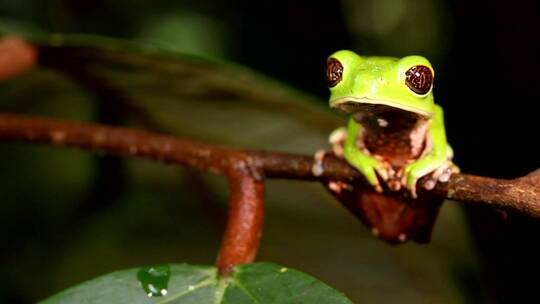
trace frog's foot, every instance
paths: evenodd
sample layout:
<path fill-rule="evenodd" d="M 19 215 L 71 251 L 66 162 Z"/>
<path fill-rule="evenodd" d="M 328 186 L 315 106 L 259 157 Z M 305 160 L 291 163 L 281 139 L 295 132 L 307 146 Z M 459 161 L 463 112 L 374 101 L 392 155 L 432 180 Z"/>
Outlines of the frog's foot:
<path fill-rule="evenodd" d="M 383 189 L 379 182 L 377 181 L 378 182 L 374 183 L 371 184 L 376 192 L 379 193 L 383 193 L 384 190 Z"/>
<path fill-rule="evenodd" d="M 318 176 L 322 175 L 324 171 L 323 164 L 324 159 L 327 153 L 329 153 L 329 152 L 323 149 L 319 149 L 314 155 L 314 162 L 312 168 L 312 173 L 314 176 Z"/>
<path fill-rule="evenodd" d="M 404 173 L 404 169 L 402 168 L 397 171 L 395 171 L 393 167 L 389 166 L 388 173 L 389 171 L 389 176 L 388 180 L 385 180 L 386 184 L 390 190 L 396 192 L 401 190 L 402 186 L 401 180 Z"/>
<path fill-rule="evenodd" d="M 339 181 L 329 181 L 327 185 L 329 190 L 338 195 L 340 195 L 341 194 L 343 190 L 353 191 L 353 186 L 345 182 Z"/>
<path fill-rule="evenodd" d="M 331 154 L 333 153 L 336 157 L 340 158 L 344 158 L 343 145 L 346 140 L 347 136 L 347 129 L 344 127 L 340 127 L 333 131 L 329 136 L 329 142 L 332 146 L 332 151 L 327 151 L 323 149 L 317 151 L 314 156 L 314 163 L 312 167 L 312 171 L 313 175 L 318 176 L 322 175 L 324 171 L 323 164 L 324 159 L 327 154 Z"/>
<path fill-rule="evenodd" d="M 455 165 L 448 159 L 444 164 L 434 171 L 424 184 L 424 189 L 431 190 L 435 188 L 437 182 L 445 183 L 449 181 L 451 175 L 455 173 L 459 173 L 459 168 Z"/>
<path fill-rule="evenodd" d="M 402 188 L 401 180 L 404 170 L 402 169 L 396 170 L 385 158 L 378 155 L 372 155 L 378 161 L 378 165 L 374 169 L 379 177 L 384 181 L 389 190 L 396 192 Z"/>
<path fill-rule="evenodd" d="M 376 192 L 381 193 L 383 192 L 383 188 L 381 185 L 380 180 L 387 181 L 390 176 L 390 170 L 392 170 L 391 166 L 385 161 L 381 161 L 378 157 L 374 156 L 370 156 L 361 154 L 351 155 L 347 157 L 347 153 L 345 159 L 364 176 L 365 180 L 373 187 Z"/>
<path fill-rule="evenodd" d="M 329 136 L 329 142 L 332 146 L 332 150 L 335 156 L 339 158 L 343 158 L 344 156 L 343 146 L 345 141 L 346 141 L 347 135 L 347 131 L 345 127 L 340 127 L 332 132 Z"/>
<path fill-rule="evenodd" d="M 378 165 L 372 169 L 376 172 L 376 175 L 382 179 L 387 185 L 391 190 L 393 190 L 390 182 L 392 177 L 395 173 L 391 165 L 384 161 L 379 161 Z M 383 192 L 383 189 L 377 177 L 375 177 L 375 181 L 367 179 L 374 188 L 376 192 L 381 193 Z"/>
<path fill-rule="evenodd" d="M 382 157 L 378 155 L 373 155 L 373 156 L 378 162 L 378 164 L 374 169 L 379 177 L 385 182 L 389 182 L 395 177 L 396 173 L 396 172 L 392 166 Z"/>
<path fill-rule="evenodd" d="M 451 174 L 459 172 L 459 168 L 452 163 L 449 159 L 445 159 L 441 161 L 422 162 L 422 160 L 415 163 L 410 164 L 406 166 L 404 174 L 402 178 L 402 184 L 410 191 L 412 198 L 417 198 L 416 184 L 419 179 L 427 175 L 431 175 L 424 185 L 424 189 L 431 190 L 436 186 L 437 181 L 442 182 L 447 182 L 450 178 Z"/>

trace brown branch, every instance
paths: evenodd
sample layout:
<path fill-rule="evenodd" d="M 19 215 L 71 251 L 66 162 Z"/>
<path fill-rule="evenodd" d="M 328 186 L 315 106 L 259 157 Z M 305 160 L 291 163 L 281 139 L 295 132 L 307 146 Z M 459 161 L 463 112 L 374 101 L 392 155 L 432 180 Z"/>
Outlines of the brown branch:
<path fill-rule="evenodd" d="M 454 175 L 447 184 L 440 184 L 434 189 L 436 193 L 449 199 L 470 203 L 476 203 L 487 204 L 499 209 L 517 212 L 533 217 L 540 218 L 540 180 L 538 177 L 540 170 L 537 170 L 532 173 L 523 177 L 510 180 L 506 180 L 463 174 Z"/>
<path fill-rule="evenodd" d="M 159 134 L 123 128 L 87 123 L 70 122 L 43 118 L 4 114 L 0 114 L 0 140 L 24 141 L 72 147 L 151 159 L 205 170 L 228 176 L 231 194 L 229 220 L 218 260 L 221 273 L 226 274 L 233 265 L 252 261 L 256 253 L 261 229 L 263 214 L 263 177 L 308 180 L 336 180 L 365 182 L 359 173 L 342 160 L 331 157 L 326 158 L 323 165 L 324 173 L 320 176 L 314 176 L 311 171 L 313 160 L 312 156 L 283 153 L 256 151 L 242 151 Z M 437 196 L 470 203 L 477 203 L 490 205 L 496 208 L 519 212 L 530 216 L 540 218 L 540 169 L 529 175 L 518 179 L 506 180 L 461 174 L 454 174 L 448 183 L 437 185 L 433 192 Z"/>
<path fill-rule="evenodd" d="M 229 275 L 235 265 L 242 263 L 248 263 L 254 261 L 262 232 L 262 228 L 264 213 L 264 183 L 262 179 L 262 175 L 248 163 L 242 160 L 238 160 L 228 175 L 230 194 L 229 214 L 227 226 L 225 231 L 217 261 L 217 265 L 220 270 L 221 275 Z"/>

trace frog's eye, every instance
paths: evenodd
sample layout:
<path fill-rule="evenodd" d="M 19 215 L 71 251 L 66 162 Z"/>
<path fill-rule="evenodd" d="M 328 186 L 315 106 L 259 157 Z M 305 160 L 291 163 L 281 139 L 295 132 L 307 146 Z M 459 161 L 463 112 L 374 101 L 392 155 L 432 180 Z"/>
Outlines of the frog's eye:
<path fill-rule="evenodd" d="M 428 66 L 418 65 L 410 68 L 405 72 L 406 78 L 406 85 L 414 92 L 421 95 L 427 94 L 430 90 L 432 86 L 433 82 L 433 75 L 431 70 Z"/>
<path fill-rule="evenodd" d="M 333 58 L 329 58 L 327 62 L 326 71 L 326 80 L 329 88 L 331 88 L 335 86 L 342 80 L 343 72 L 343 66 L 337 59 Z"/>

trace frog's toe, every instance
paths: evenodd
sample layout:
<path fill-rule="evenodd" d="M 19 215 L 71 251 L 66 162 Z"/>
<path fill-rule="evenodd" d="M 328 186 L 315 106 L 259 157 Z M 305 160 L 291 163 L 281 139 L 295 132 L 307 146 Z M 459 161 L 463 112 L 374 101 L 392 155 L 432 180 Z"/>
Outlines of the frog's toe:
<path fill-rule="evenodd" d="M 315 152 L 314 157 L 315 161 L 317 161 L 322 162 L 324 159 L 327 152 L 323 149 L 320 149 Z"/>
<path fill-rule="evenodd" d="M 344 143 L 346 140 L 347 136 L 347 132 L 346 128 L 342 127 L 335 130 L 331 133 L 328 140 L 332 147 L 332 150 L 335 156 L 339 158 L 343 158 L 344 156 L 344 152 L 343 147 Z"/>
<path fill-rule="evenodd" d="M 376 167 L 363 171 L 363 173 L 367 181 L 372 185 L 376 192 L 381 193 L 383 192 L 383 189 L 380 184 L 376 172 L 378 172 L 378 168 Z"/>
<path fill-rule="evenodd" d="M 314 160 L 312 168 L 312 173 L 314 176 L 318 176 L 322 175 L 324 171 L 323 164 L 324 159 L 327 152 L 323 149 L 317 151 L 314 155 Z"/>
<path fill-rule="evenodd" d="M 321 163 L 314 163 L 314 165 L 312 167 L 312 174 L 315 176 L 321 176 L 323 174 L 324 170 L 324 169 Z"/>
<path fill-rule="evenodd" d="M 402 186 L 401 181 L 396 179 L 392 179 L 386 182 L 386 183 L 389 189 L 392 191 L 396 192 L 401 190 Z"/>
<path fill-rule="evenodd" d="M 423 188 L 427 190 L 433 190 L 436 186 L 437 182 L 444 183 L 448 182 L 452 174 L 460 171 L 451 161 L 447 160 L 441 164 L 438 168 L 432 171 L 428 176 L 423 183 Z"/>
<path fill-rule="evenodd" d="M 344 152 L 343 145 L 337 144 L 336 144 L 332 146 L 332 150 L 335 156 L 339 158 L 344 158 Z"/>
<path fill-rule="evenodd" d="M 417 194 L 416 187 L 416 183 L 413 184 L 415 185 L 409 186 L 407 188 L 412 198 L 415 199 L 418 197 Z"/>
<path fill-rule="evenodd" d="M 352 191 L 353 189 L 351 185 L 347 183 L 340 181 L 332 181 L 328 182 L 328 189 L 337 194 L 342 194 L 340 193 L 344 190 Z"/>
<path fill-rule="evenodd" d="M 452 163 L 451 161 L 447 160 L 438 168 L 434 171 L 433 172 L 430 179 L 424 183 L 424 188 L 428 190 L 430 190 L 434 188 L 437 182 L 445 183 L 449 181 L 450 178 L 453 173 L 457 173 L 459 172 L 459 168 Z"/>
<path fill-rule="evenodd" d="M 401 182 L 402 182 L 403 187 L 405 187 L 410 193 L 413 198 L 415 198 L 417 197 L 416 192 L 416 184 L 419 177 L 418 177 L 412 173 L 412 171 L 407 174 L 404 175 Z"/>
<path fill-rule="evenodd" d="M 442 183 L 444 183 L 448 182 L 452 173 L 453 173 L 451 169 L 449 168 L 448 168 L 438 177 L 438 181 Z"/>
<path fill-rule="evenodd" d="M 380 161 L 379 166 L 378 165 L 375 169 L 378 175 L 385 181 L 387 181 L 392 173 L 390 170 L 392 169 L 389 165 L 383 162 L 381 162 Z"/>
<path fill-rule="evenodd" d="M 347 137 L 347 129 L 344 127 L 340 127 L 332 132 L 329 136 L 328 140 L 331 145 L 342 145 L 345 141 Z"/>
<path fill-rule="evenodd" d="M 408 189 L 410 193 L 412 198 L 417 198 L 417 193 L 416 189 L 417 181 L 425 175 L 419 168 L 412 167 L 405 169 L 405 173 L 402 179 L 402 184 Z"/>
<path fill-rule="evenodd" d="M 401 180 L 401 176 L 402 172 L 396 172 L 392 166 L 388 162 L 381 160 L 376 170 L 378 174 L 385 183 L 388 188 L 392 191 L 396 192 L 401 190 L 402 186 Z"/>
<path fill-rule="evenodd" d="M 439 177 L 438 180 L 443 183 L 444 183 L 448 182 L 452 174 L 459 173 L 460 171 L 460 169 L 454 164 L 450 162 L 448 167 L 445 170 Z"/>
<path fill-rule="evenodd" d="M 437 180 L 432 177 L 429 177 L 424 183 L 424 189 L 429 190 L 431 190 L 435 188 L 437 181 Z"/>
<path fill-rule="evenodd" d="M 431 175 L 426 181 L 423 185 L 424 189 L 429 190 L 431 190 L 435 188 L 437 181 L 443 182 L 443 181 L 446 177 L 447 172 L 448 170 L 448 166 L 449 166 L 447 161 L 444 162 L 444 163 L 431 173 Z"/>
<path fill-rule="evenodd" d="M 371 167 L 365 168 L 361 171 L 364 176 L 369 184 L 378 192 L 381 193 L 383 192 L 383 188 L 382 188 L 378 178 L 377 177 L 379 165 L 375 167 Z"/>

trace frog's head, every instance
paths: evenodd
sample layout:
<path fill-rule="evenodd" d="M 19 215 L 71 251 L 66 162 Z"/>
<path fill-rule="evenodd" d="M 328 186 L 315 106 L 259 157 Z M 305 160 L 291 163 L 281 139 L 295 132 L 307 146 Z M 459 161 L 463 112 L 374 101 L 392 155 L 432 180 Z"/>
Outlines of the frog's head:
<path fill-rule="evenodd" d="M 338 111 L 350 114 L 363 113 L 372 113 L 376 114 L 381 111 L 385 112 L 389 110 L 408 114 L 419 118 L 428 119 L 433 115 L 434 105 L 432 90 L 434 75 L 434 71 L 429 61 L 422 56 L 408 56 L 400 59 L 387 57 L 362 57 L 351 51 L 341 50 L 331 55 L 327 60 L 326 79 L 331 92 L 330 101 L 330 106 Z"/>

